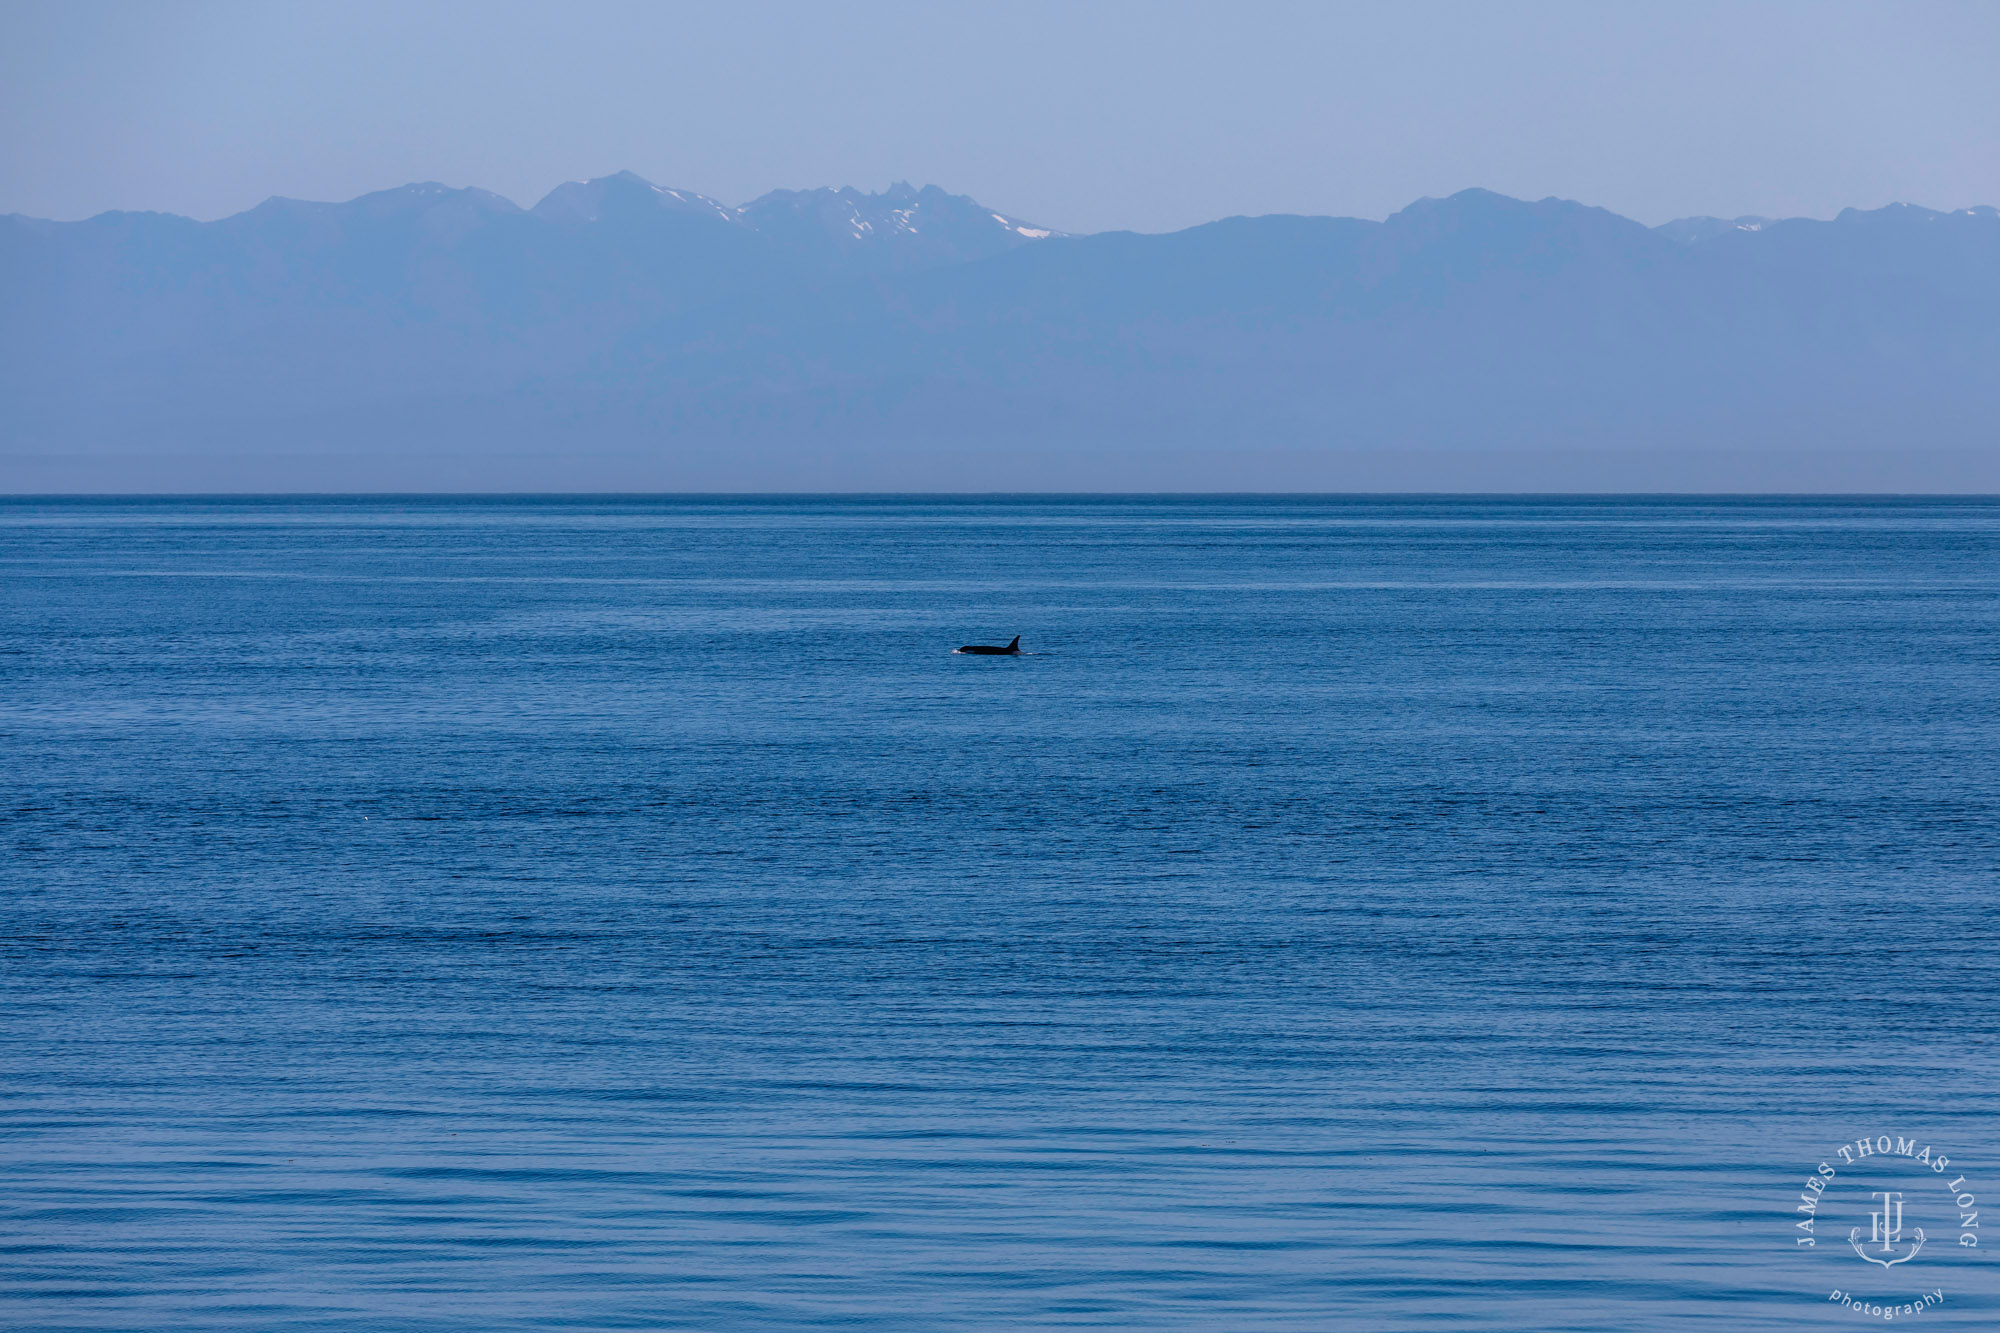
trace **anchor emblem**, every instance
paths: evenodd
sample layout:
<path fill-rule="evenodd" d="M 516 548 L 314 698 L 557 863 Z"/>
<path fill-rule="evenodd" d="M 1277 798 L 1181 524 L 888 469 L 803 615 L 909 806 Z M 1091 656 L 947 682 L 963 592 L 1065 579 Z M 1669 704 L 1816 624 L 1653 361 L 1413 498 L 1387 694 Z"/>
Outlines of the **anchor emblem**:
<path fill-rule="evenodd" d="M 1871 1196 L 1882 1204 L 1878 1210 L 1871 1213 L 1871 1228 L 1870 1245 L 1879 1244 L 1881 1255 L 1892 1255 L 1902 1233 L 1903 1192 L 1898 1191 L 1878 1191 Z M 1866 1261 L 1887 1269 L 1915 1257 L 1925 1243 L 1925 1234 L 1921 1228 L 1913 1228 L 1914 1240 L 1906 1253 L 1890 1259 L 1867 1254 L 1859 1240 L 1859 1226 L 1850 1231 L 1850 1244 L 1857 1255 Z"/>

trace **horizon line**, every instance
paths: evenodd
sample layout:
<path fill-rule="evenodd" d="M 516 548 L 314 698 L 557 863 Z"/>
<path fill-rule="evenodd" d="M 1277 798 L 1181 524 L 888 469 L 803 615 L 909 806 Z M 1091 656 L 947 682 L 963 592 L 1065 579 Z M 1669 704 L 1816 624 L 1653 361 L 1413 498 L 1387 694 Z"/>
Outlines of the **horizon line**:
<path fill-rule="evenodd" d="M 1112 500 L 1457 500 L 1480 501 L 1505 500 L 1874 501 L 2000 502 L 2000 492 L 1854 491 L 1425 491 L 993 491 L 476 491 L 14 492 L 0 491 L 0 504 L 54 501 L 258 502 L 263 501 L 502 501 L 575 502 L 654 500 L 689 501 L 903 500 L 912 501 L 995 500 L 1029 501 Z"/>

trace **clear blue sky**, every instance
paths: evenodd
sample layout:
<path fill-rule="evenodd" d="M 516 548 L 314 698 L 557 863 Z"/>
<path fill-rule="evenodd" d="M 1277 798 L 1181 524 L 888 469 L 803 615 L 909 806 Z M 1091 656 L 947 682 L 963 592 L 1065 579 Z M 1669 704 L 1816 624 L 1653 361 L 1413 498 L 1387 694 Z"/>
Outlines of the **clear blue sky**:
<path fill-rule="evenodd" d="M 738 203 L 773 187 L 930 181 L 1056 228 L 1166 230 L 1236 213 L 1303 212 L 1382 216 L 1416 198 L 1478 185 L 1525 197 L 1575 197 L 1653 223 L 1689 213 L 1812 215 L 1900 200 L 1947 208 L 2000 201 L 2000 3 L 1837 3 L 1256 4 L 1114 3 L 839 4 L 441 3 L 0 3 L 0 211 L 72 219 L 115 207 L 223 216 L 275 194 L 334 200 L 418 179 L 485 186 L 527 204 L 560 181 L 623 169 Z"/>

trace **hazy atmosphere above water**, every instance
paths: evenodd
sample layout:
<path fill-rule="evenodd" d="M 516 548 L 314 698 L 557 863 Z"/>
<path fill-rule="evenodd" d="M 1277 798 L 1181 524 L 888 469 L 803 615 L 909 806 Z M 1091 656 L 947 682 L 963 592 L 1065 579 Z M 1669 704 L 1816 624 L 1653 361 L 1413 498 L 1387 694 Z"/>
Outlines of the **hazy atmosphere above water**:
<path fill-rule="evenodd" d="M 1182 4 L 925 8 L 12 4 L 1 10 L 0 291 L 0 492 L 1649 492 L 1984 493 L 2000 490 L 2000 157 L 2000 10 L 1963 4 L 1200 6 Z"/>
<path fill-rule="evenodd" d="M 737 204 L 774 189 L 928 181 L 1067 232 L 1173 230 L 1236 214 L 1297 213 L 1381 218 L 1417 199 L 1477 186 L 1522 198 L 1574 197 L 1653 225 L 1691 214 L 1829 217 L 1901 201 L 1944 210 L 2000 202 L 1999 8 L 1981 3 L 1395 4 L 1012 3 L 1004 6 L 537 4 L 10 3 L 0 12 L 0 211 L 71 220 L 109 209 L 158 209 L 212 220 L 275 195 L 334 201 L 418 180 L 484 187 L 526 206 L 561 182 L 625 170 Z"/>

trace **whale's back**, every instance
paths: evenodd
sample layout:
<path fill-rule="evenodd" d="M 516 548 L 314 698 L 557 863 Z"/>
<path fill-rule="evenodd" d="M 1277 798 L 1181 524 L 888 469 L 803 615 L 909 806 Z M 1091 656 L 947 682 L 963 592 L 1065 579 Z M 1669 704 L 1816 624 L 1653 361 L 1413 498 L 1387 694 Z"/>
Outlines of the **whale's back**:
<path fill-rule="evenodd" d="M 960 654 L 985 655 L 1020 655 L 1020 636 L 1018 635 L 1005 646 L 984 645 L 963 645 L 954 651 Z"/>

